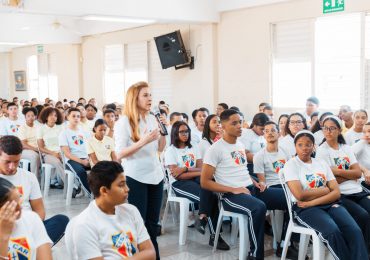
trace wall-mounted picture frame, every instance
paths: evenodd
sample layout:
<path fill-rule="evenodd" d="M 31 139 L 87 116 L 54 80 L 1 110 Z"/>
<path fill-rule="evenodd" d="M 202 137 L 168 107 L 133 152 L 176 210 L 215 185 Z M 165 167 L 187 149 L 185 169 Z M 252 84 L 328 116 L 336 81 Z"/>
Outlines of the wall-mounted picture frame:
<path fill-rule="evenodd" d="M 14 71 L 15 90 L 16 91 L 27 91 L 26 76 L 26 72 L 24 71 Z"/>

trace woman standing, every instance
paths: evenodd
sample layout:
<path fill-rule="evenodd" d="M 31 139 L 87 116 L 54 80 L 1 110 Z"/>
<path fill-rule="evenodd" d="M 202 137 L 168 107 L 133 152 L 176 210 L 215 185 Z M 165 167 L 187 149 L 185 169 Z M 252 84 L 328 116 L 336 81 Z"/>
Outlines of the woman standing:
<path fill-rule="evenodd" d="M 123 115 L 116 124 L 115 129 L 115 135 L 117 155 L 118 159 L 124 159 L 124 167 L 127 178 L 127 183 L 131 191 L 128 199 L 129 203 L 135 205 L 138 209 L 145 223 L 147 229 L 156 251 L 156 258 L 160 259 L 157 241 L 156 239 L 160 231 L 160 226 L 158 225 L 162 199 L 163 187 L 163 174 L 158 157 L 158 152 L 162 152 L 166 143 L 165 137 L 160 135 L 157 122 L 154 116 L 150 114 L 152 99 L 149 87 L 146 82 L 138 82 L 130 87 L 126 94 L 126 100 Z"/>

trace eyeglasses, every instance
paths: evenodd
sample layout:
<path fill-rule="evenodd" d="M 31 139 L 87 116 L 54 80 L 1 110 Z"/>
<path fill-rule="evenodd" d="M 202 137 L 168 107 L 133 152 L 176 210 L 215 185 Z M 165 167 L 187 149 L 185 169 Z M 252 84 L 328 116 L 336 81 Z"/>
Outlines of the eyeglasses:
<path fill-rule="evenodd" d="M 290 121 L 289 124 L 292 125 L 296 125 L 301 124 L 304 122 L 302 120 L 299 120 L 295 121 Z"/>
<path fill-rule="evenodd" d="M 302 148 L 300 149 L 305 148 L 312 148 L 313 147 L 313 143 L 308 143 L 310 144 L 297 144 L 297 147 Z"/>
<path fill-rule="evenodd" d="M 333 126 L 331 127 L 323 127 L 323 131 L 328 132 L 332 132 L 338 129 L 338 128 Z"/>
<path fill-rule="evenodd" d="M 189 130 L 183 130 L 178 132 L 180 133 L 178 134 L 183 135 L 188 135 L 189 134 Z"/>
<path fill-rule="evenodd" d="M 277 133 L 278 131 L 279 130 L 272 128 L 274 129 L 268 130 L 263 130 L 263 133 L 266 134 L 273 133 Z"/>

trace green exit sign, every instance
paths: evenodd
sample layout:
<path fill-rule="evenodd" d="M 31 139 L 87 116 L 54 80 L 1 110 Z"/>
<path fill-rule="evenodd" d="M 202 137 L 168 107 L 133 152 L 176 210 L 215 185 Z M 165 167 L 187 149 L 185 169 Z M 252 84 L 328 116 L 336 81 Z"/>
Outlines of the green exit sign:
<path fill-rule="evenodd" d="M 344 9 L 345 3 L 344 5 L 345 0 L 323 0 L 323 12 L 324 14 L 327 13 L 337 12 L 344 11 Z"/>

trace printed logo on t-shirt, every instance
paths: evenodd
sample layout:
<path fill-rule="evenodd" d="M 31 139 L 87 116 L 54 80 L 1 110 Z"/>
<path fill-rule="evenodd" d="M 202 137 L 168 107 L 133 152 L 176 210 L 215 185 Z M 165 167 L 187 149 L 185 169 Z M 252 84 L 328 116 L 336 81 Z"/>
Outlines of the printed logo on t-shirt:
<path fill-rule="evenodd" d="M 28 243 L 27 238 L 23 237 L 22 238 L 18 238 L 12 239 L 9 240 L 8 254 L 8 258 L 11 260 L 27 260 L 31 259 L 31 252 L 30 247 Z"/>
<path fill-rule="evenodd" d="M 348 170 L 350 167 L 350 161 L 349 157 L 337 157 L 339 158 L 334 158 L 335 165 L 336 165 L 338 169 Z"/>
<path fill-rule="evenodd" d="M 107 150 L 111 149 L 111 146 L 108 144 L 106 144 L 105 147 Z"/>
<path fill-rule="evenodd" d="M 357 139 L 356 141 L 355 139 L 355 143 L 359 142 L 361 139 Z"/>
<path fill-rule="evenodd" d="M 182 156 L 182 159 L 184 163 L 185 167 L 189 168 L 193 168 L 195 165 L 195 158 L 194 154 L 187 154 Z"/>
<path fill-rule="evenodd" d="M 23 186 L 16 186 L 16 188 L 18 191 L 19 192 L 21 201 L 23 200 L 24 193 Z"/>
<path fill-rule="evenodd" d="M 123 232 L 122 232 L 112 236 L 113 247 L 117 249 L 117 250 L 122 256 L 127 257 L 133 256 L 137 251 L 137 250 L 133 244 L 134 240 L 134 238 L 131 232 L 130 231 L 125 233 Z"/>
<path fill-rule="evenodd" d="M 274 171 L 276 172 L 274 173 L 279 173 L 280 170 L 283 169 L 286 162 L 287 161 L 283 159 L 279 159 L 281 160 L 278 160 L 272 163 Z"/>
<path fill-rule="evenodd" d="M 72 136 L 73 143 L 78 146 L 81 145 L 83 145 L 84 144 L 84 140 L 82 135 L 78 135 L 76 136 Z"/>
<path fill-rule="evenodd" d="M 235 151 L 231 152 L 231 155 L 234 161 L 237 165 L 244 165 L 246 162 L 246 156 L 244 151 L 240 150 L 241 151 Z"/>
<path fill-rule="evenodd" d="M 326 185 L 326 178 L 325 174 L 321 173 L 316 173 L 312 174 L 307 174 L 306 177 L 307 184 L 310 189 L 318 188 Z"/>
<path fill-rule="evenodd" d="M 10 125 L 10 131 L 13 133 L 17 133 L 20 126 L 21 125 L 12 125 L 14 124 Z"/>

